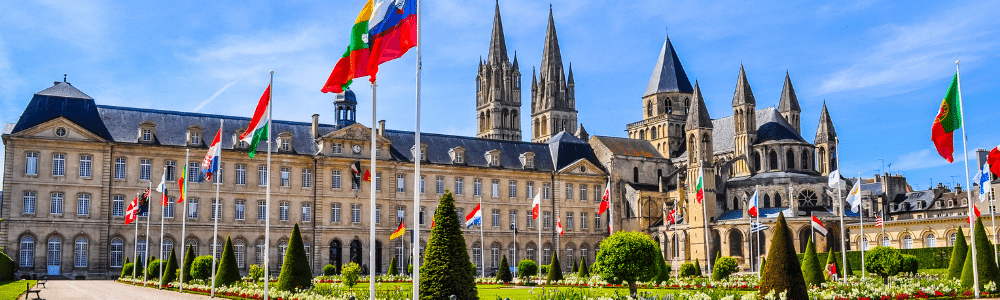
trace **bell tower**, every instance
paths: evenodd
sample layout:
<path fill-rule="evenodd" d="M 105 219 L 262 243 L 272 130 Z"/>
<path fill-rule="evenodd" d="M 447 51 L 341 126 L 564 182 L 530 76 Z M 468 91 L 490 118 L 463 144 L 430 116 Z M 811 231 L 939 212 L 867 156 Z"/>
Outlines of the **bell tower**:
<path fill-rule="evenodd" d="M 551 6 L 548 25 L 539 74 L 537 80 L 533 70 L 532 85 L 532 124 L 532 142 L 544 142 L 560 132 L 565 131 L 572 133 L 577 127 L 577 111 L 575 107 L 575 86 L 571 65 L 569 69 L 568 81 L 564 71 Z"/>
<path fill-rule="evenodd" d="M 703 258 L 709 257 L 705 245 L 710 242 L 709 237 L 705 236 L 706 228 L 710 222 L 704 216 L 712 217 L 716 215 L 716 198 L 715 169 L 713 163 L 713 146 L 712 141 L 713 125 L 699 87 L 696 81 L 690 111 L 686 120 L 687 152 L 688 156 L 686 180 L 687 184 L 686 206 L 688 207 L 689 229 L 692 257 Z M 702 175 L 701 183 L 704 190 L 703 198 L 700 204 L 697 201 L 699 174 Z"/>
<path fill-rule="evenodd" d="M 518 70 L 518 65 L 516 53 L 512 63 L 508 58 L 498 2 L 497 3 L 491 40 L 489 54 L 486 61 L 480 61 L 479 67 L 476 79 L 478 132 L 477 137 L 487 139 L 515 141 L 521 141 L 520 119 L 521 97 L 521 76 Z"/>
<path fill-rule="evenodd" d="M 759 163 L 760 159 L 756 159 L 750 148 L 751 144 L 756 137 L 757 129 L 755 114 L 755 99 L 745 73 L 744 67 L 741 65 L 738 79 L 732 103 L 734 114 L 734 153 L 736 157 L 743 155 L 745 159 L 737 160 L 733 165 L 734 177 L 751 176 L 760 166 L 753 165 Z"/>

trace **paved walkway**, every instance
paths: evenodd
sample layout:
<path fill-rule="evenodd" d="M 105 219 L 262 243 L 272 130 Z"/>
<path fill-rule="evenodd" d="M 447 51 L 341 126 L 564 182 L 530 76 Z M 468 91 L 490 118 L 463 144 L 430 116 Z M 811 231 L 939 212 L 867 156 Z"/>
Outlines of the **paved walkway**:
<path fill-rule="evenodd" d="M 38 287 L 42 290 L 41 297 L 44 299 L 62 300 L 119 299 L 209 299 L 209 297 L 184 293 L 128 285 L 110 280 L 49 280 L 45 288 Z"/>

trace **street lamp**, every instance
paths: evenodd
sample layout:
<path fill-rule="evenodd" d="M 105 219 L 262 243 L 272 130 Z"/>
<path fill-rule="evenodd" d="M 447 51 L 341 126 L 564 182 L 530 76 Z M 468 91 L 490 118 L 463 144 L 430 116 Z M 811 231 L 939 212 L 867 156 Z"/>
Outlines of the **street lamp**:
<path fill-rule="evenodd" d="M 514 239 L 514 249 L 512 259 L 512 263 L 517 267 L 518 261 L 516 258 L 518 252 L 516 239 L 517 231 L 516 220 L 512 220 L 511 224 L 510 225 L 510 229 L 512 230 Z M 515 278 L 517 275 L 517 269 L 515 266 L 514 269 L 513 273 Z"/>

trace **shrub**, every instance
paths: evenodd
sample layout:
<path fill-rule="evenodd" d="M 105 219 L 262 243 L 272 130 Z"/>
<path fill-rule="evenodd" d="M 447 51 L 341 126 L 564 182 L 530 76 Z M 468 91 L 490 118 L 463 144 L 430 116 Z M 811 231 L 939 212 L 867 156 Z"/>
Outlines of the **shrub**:
<path fill-rule="evenodd" d="M 133 275 L 133 267 L 131 267 L 132 263 L 130 262 L 128 257 L 126 257 L 126 259 L 123 265 L 121 273 L 119 277 L 132 277 Z"/>
<path fill-rule="evenodd" d="M 420 294 L 421 299 L 445 299 L 454 294 L 458 299 L 469 300 L 478 300 L 478 292 L 474 277 L 475 269 L 470 260 L 465 239 L 458 220 L 452 194 L 446 191 L 439 201 L 439 205 L 433 217 L 434 226 L 431 230 L 430 238 L 426 246 L 424 262 L 422 266 L 419 280 Z M 468 271 L 472 265 L 472 272 Z"/>
<path fill-rule="evenodd" d="M 712 281 L 719 281 L 728 277 L 734 273 L 738 270 L 738 265 L 735 258 L 731 257 L 721 257 L 715 261 L 712 273 Z"/>
<path fill-rule="evenodd" d="M 597 262 L 600 276 L 606 280 L 615 278 L 628 283 L 630 295 L 636 295 L 637 291 L 636 281 L 648 281 L 657 274 L 656 255 L 660 254 L 656 243 L 647 235 L 637 232 L 628 232 L 620 231 L 613 234 L 601 242 L 601 249 L 597 255 Z"/>
<path fill-rule="evenodd" d="M 578 271 L 578 265 L 576 261 L 573 261 L 573 264 L 571 269 L 571 273 L 577 273 Z"/>
<path fill-rule="evenodd" d="M 328 264 L 323 267 L 323 275 L 326 276 L 331 276 L 336 275 L 336 267 L 330 264 Z"/>
<path fill-rule="evenodd" d="M 973 256 L 971 251 L 975 251 L 978 268 L 978 281 L 980 286 L 980 290 L 984 290 L 983 287 L 991 282 L 1000 282 L 1000 273 L 994 257 L 994 248 L 991 242 L 988 238 L 982 224 L 982 220 L 980 217 L 976 222 L 972 236 L 974 238 L 975 248 L 970 247 L 969 252 L 966 257 L 961 279 L 961 286 L 968 289 L 972 288 L 974 284 L 973 275 Z"/>
<path fill-rule="evenodd" d="M 916 256 L 907 254 L 902 254 L 902 258 L 900 262 L 900 266 L 899 271 L 902 273 L 916 274 L 918 270 L 918 261 Z"/>
<path fill-rule="evenodd" d="M 213 260 L 212 256 L 207 255 L 203 255 L 195 258 L 191 267 L 191 275 L 192 279 L 197 279 L 206 280 L 210 279 L 212 272 L 211 268 L 212 266 Z"/>
<path fill-rule="evenodd" d="M 549 271 L 547 275 L 546 284 L 557 282 L 563 280 L 563 276 L 560 264 L 558 258 L 557 252 L 554 251 L 552 255 L 551 263 L 549 266 Z"/>
<path fill-rule="evenodd" d="M 791 234 L 783 214 L 779 214 L 774 233 L 772 234 L 771 245 L 767 253 L 768 264 L 762 270 L 761 275 L 759 295 L 766 295 L 772 291 L 777 294 L 783 293 L 787 293 L 787 299 L 808 299 L 807 288 L 795 251 Z"/>
<path fill-rule="evenodd" d="M 662 255 L 658 255 L 657 259 L 657 275 L 653 278 L 654 282 L 659 283 L 669 281 L 670 277 L 670 273 L 671 271 L 670 266 L 666 264 L 664 259 Z M 661 254 L 660 252 L 656 254 Z"/>
<path fill-rule="evenodd" d="M 145 275 L 147 279 L 155 279 L 159 278 L 159 268 L 160 260 L 155 257 L 156 256 L 151 256 L 146 266 Z"/>
<path fill-rule="evenodd" d="M 300 288 L 308 288 L 312 287 L 312 273 L 307 258 L 298 224 L 296 223 L 293 228 L 289 241 L 277 284 L 274 287 L 279 290 L 290 291 Z"/>
<path fill-rule="evenodd" d="M 240 281 L 241 277 L 239 267 L 238 267 L 232 242 L 230 237 L 227 237 L 226 243 L 223 250 L 221 262 L 220 262 L 216 273 L 215 284 L 216 287 L 228 286 Z"/>
<path fill-rule="evenodd" d="M 177 279 L 178 263 L 173 249 L 171 249 L 169 256 L 165 264 L 163 275 L 161 277 L 161 284 L 166 285 L 173 281 Z"/>
<path fill-rule="evenodd" d="M 387 275 L 394 276 L 399 275 L 397 268 L 396 258 L 397 257 L 393 256 L 390 261 L 389 269 L 388 270 Z"/>
<path fill-rule="evenodd" d="M 193 265 L 194 261 L 196 257 L 194 253 L 192 245 L 188 245 L 188 246 L 185 252 L 184 259 L 181 271 L 181 281 L 185 283 L 189 282 L 191 279 L 195 279 L 192 273 Z"/>
<path fill-rule="evenodd" d="M 506 258 L 506 255 L 503 255 L 500 264 L 498 272 L 496 278 L 501 281 L 505 283 L 509 283 L 513 280 L 509 265 Z"/>
<path fill-rule="evenodd" d="M 684 277 L 692 277 L 696 276 L 697 273 L 696 268 L 694 264 L 690 262 L 684 262 L 680 267 L 679 272 L 680 272 L 679 276 Z"/>
<path fill-rule="evenodd" d="M 14 280 L 14 274 L 16 267 L 12 259 L 4 253 L 0 253 L 0 281 L 7 281 Z"/>
<path fill-rule="evenodd" d="M 811 237 L 808 242 L 801 266 L 801 271 L 806 284 L 812 286 L 818 286 L 826 281 L 823 275 L 823 269 L 820 265 L 816 253 L 815 245 Z"/>
<path fill-rule="evenodd" d="M 968 251 L 968 247 L 962 227 L 959 227 L 957 232 L 955 244 L 952 248 L 950 261 L 948 267 L 947 278 L 954 279 L 960 279 L 962 275 L 962 270 L 964 266 L 965 257 Z"/>
<path fill-rule="evenodd" d="M 356 263 L 352 262 L 343 268 L 342 273 L 342 282 L 349 288 L 353 288 L 357 283 L 359 277 L 360 267 Z"/>
<path fill-rule="evenodd" d="M 413 274 L 413 264 L 408 264 L 407 269 L 407 274 Z"/>
<path fill-rule="evenodd" d="M 586 257 L 581 257 L 579 271 L 578 277 L 585 279 L 590 277 L 590 272 L 586 259 Z"/>
<path fill-rule="evenodd" d="M 264 268 L 258 265 L 254 264 L 249 267 L 247 277 L 255 282 L 259 282 L 262 280 L 264 273 Z"/>
<path fill-rule="evenodd" d="M 529 259 L 524 259 L 519 262 L 517 268 L 518 274 L 521 278 L 525 278 L 535 276 L 538 274 L 538 265 L 533 261 Z"/>
<path fill-rule="evenodd" d="M 695 276 L 699 277 L 703 275 L 702 272 L 699 259 L 696 258 L 695 264 L 694 264 L 696 272 Z"/>
<path fill-rule="evenodd" d="M 545 275 L 543 274 L 548 274 L 549 269 L 549 265 L 541 265 L 540 268 L 540 274 Z"/>
<path fill-rule="evenodd" d="M 876 274 L 883 278 L 884 283 L 888 283 L 888 277 L 895 275 L 899 272 L 900 262 L 902 260 L 902 256 L 896 248 L 880 246 L 866 252 L 866 271 Z"/>

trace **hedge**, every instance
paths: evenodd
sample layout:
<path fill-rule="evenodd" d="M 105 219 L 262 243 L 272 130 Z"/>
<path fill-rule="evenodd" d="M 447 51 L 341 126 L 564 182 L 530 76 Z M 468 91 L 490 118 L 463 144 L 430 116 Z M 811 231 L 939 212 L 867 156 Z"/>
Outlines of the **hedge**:
<path fill-rule="evenodd" d="M 924 248 L 908 249 L 899 249 L 901 254 L 906 254 L 915 256 L 918 261 L 918 269 L 933 269 L 948 268 L 953 247 L 949 246 L 947 247 Z M 847 254 L 848 263 L 853 270 L 862 270 L 861 265 L 861 251 L 849 251 Z M 819 261 L 823 262 L 827 260 L 828 253 L 817 253 L 817 257 Z M 800 262 L 805 254 L 797 254 Z"/>

